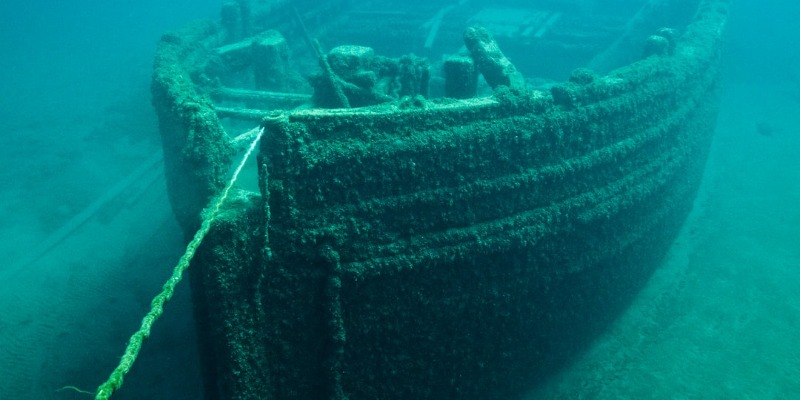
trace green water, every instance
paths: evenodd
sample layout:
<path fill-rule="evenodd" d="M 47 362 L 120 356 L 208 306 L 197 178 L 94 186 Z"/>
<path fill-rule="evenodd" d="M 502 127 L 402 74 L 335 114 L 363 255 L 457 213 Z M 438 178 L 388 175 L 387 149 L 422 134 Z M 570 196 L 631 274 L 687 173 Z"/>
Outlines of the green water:
<path fill-rule="evenodd" d="M 0 280 L 0 399 L 80 399 L 88 396 L 60 388 L 70 385 L 92 392 L 116 364 L 126 342 L 182 252 L 184 240 L 169 207 L 159 164 L 131 185 L 109 195 L 115 185 L 161 152 L 156 121 L 150 105 L 149 83 L 154 47 L 160 34 L 199 16 L 216 16 L 218 2 L 180 2 L 168 7 L 153 2 L 54 4 L 38 1 L 0 5 L 7 22 L 0 27 L 0 69 L 4 78 L 0 94 Z M 793 49 L 799 37 L 792 16 L 800 15 L 794 3 L 753 4 L 737 1 L 732 8 L 720 117 L 705 177 L 695 208 L 664 264 L 628 311 L 576 361 L 531 391 L 530 399 L 800 399 L 800 267 L 800 167 L 800 63 Z M 188 285 L 181 286 L 116 399 L 201 398 L 199 366 Z M 92 206 L 90 217 L 75 219 Z"/>

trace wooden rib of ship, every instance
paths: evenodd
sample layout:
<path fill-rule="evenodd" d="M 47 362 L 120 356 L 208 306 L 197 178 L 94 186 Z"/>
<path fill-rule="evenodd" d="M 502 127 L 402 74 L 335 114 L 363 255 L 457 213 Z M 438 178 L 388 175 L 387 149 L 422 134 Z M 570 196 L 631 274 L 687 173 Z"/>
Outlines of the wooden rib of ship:
<path fill-rule="evenodd" d="M 188 236 L 198 227 L 203 208 L 224 185 L 233 157 L 259 128 L 264 130 L 250 186 L 230 201 L 194 261 L 191 276 L 207 399 L 518 399 L 534 384 L 565 365 L 629 303 L 664 255 L 695 199 L 715 124 L 719 54 L 728 8 L 726 0 L 663 1 L 612 1 L 626 20 L 581 9 L 579 1 L 548 2 L 515 21 L 514 1 L 503 10 L 470 8 L 467 1 L 440 9 L 419 1 L 397 11 L 375 0 L 359 3 L 275 2 L 266 7 L 243 1 L 224 4 L 221 22 L 196 24 L 162 38 L 155 65 L 152 95 L 160 120 L 170 201 Z M 380 50 L 393 51 L 408 42 L 407 51 L 426 56 L 378 56 Z M 499 13 L 518 26 L 509 33 L 492 16 Z"/>

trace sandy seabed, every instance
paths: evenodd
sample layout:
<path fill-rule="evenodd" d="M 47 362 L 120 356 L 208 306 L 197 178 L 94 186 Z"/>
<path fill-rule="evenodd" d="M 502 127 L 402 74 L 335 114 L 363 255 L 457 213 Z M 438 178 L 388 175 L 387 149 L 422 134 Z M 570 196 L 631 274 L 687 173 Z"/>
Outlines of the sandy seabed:
<path fill-rule="evenodd" d="M 96 115 L 53 112 L 46 123 L 30 117 L 28 122 L 3 121 L 1 181 L 4 185 L 4 196 L 0 197 L 0 253 L 3 257 L 0 277 L 0 399 L 84 399 L 92 397 L 64 387 L 69 385 L 92 393 L 117 364 L 129 338 L 148 309 L 151 300 L 169 276 L 183 249 L 183 235 L 172 216 L 167 197 L 155 118 L 146 89 L 130 90 L 124 102 L 97 109 Z M 140 359 L 115 399 L 201 398 L 189 288 L 182 284 L 140 355 Z"/>

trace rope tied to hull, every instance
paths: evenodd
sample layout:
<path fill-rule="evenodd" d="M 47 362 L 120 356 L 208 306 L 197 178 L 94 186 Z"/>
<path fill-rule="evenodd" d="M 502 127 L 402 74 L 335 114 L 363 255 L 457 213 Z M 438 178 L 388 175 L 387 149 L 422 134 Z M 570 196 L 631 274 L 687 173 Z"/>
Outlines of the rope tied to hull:
<path fill-rule="evenodd" d="M 163 313 L 164 304 L 172 298 L 175 288 L 182 278 L 184 272 L 188 267 L 198 248 L 209 231 L 221 208 L 226 200 L 240 173 L 264 132 L 264 127 L 258 129 L 258 133 L 250 144 L 241 161 L 223 190 L 217 198 L 211 202 L 209 207 L 202 213 L 203 221 L 200 228 L 187 246 L 186 250 L 174 269 L 172 275 L 165 283 L 161 292 L 151 301 L 151 309 L 142 320 L 141 326 L 130 338 L 121 360 L 105 382 L 99 386 L 95 394 L 95 400 L 108 400 L 112 394 L 122 386 L 124 376 L 128 373 L 136 360 L 143 343 L 150 335 L 152 326 Z"/>

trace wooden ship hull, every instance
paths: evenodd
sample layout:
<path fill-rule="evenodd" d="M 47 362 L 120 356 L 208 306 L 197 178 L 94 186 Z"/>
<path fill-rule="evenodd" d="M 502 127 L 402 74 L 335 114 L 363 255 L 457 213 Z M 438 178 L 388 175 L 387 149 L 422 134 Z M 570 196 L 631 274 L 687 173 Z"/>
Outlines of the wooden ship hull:
<path fill-rule="evenodd" d="M 631 301 L 663 257 L 693 204 L 715 126 L 718 63 L 727 10 L 726 1 L 699 0 L 674 37 L 663 33 L 642 41 L 652 55 L 598 74 L 579 68 L 567 80 L 538 91 L 517 83 L 499 84 L 485 97 L 427 99 L 417 94 L 363 107 L 291 108 L 314 96 L 262 90 L 238 91 L 208 80 L 209 54 L 227 54 L 241 21 L 229 16 L 224 29 L 210 24 L 197 25 L 161 39 L 153 85 L 154 103 L 159 114 L 170 197 L 175 213 L 189 236 L 199 225 L 202 208 L 224 184 L 232 156 L 254 132 L 232 138 L 225 132 L 254 120 L 263 131 L 256 164 L 258 189 L 243 191 L 225 206 L 190 269 L 207 399 L 448 399 L 519 399 L 533 385 L 570 361 Z M 486 77 L 480 53 L 471 56 Z M 222 77 L 229 82 L 246 82 L 245 78 Z"/>

